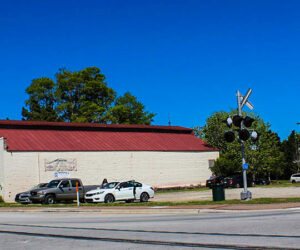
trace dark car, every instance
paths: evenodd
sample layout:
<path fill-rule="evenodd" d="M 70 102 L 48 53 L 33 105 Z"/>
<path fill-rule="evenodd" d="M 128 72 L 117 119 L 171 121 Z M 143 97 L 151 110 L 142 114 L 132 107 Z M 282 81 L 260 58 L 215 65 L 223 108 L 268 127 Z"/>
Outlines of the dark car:
<path fill-rule="evenodd" d="M 267 178 L 260 177 L 256 177 L 255 180 L 255 184 L 258 185 L 269 185 L 270 183 L 269 179 Z"/>
<path fill-rule="evenodd" d="M 224 177 L 217 177 L 209 179 L 206 181 L 206 187 L 207 187 L 211 188 L 212 186 L 212 184 L 218 184 L 216 183 L 224 184 Z"/>
<path fill-rule="evenodd" d="M 41 188 L 45 187 L 48 183 L 41 183 L 37 185 L 29 190 L 29 191 L 21 193 L 16 194 L 15 199 L 16 202 L 25 204 L 30 203 L 31 203 L 30 196 L 30 191 L 34 189 Z"/>
<path fill-rule="evenodd" d="M 226 187 L 239 188 L 244 186 L 243 183 L 243 176 L 241 175 L 235 175 L 237 176 L 227 177 L 224 180 L 224 182 Z M 251 187 L 255 186 L 255 183 L 251 177 L 247 176 L 247 186 L 249 187 Z"/>

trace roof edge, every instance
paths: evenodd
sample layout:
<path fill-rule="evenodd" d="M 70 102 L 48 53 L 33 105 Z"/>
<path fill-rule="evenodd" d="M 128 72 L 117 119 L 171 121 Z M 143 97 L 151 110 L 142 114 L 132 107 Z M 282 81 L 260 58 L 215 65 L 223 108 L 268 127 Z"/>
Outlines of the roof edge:
<path fill-rule="evenodd" d="M 55 129 L 64 130 L 83 130 L 106 131 L 121 131 L 128 132 L 132 131 L 151 132 L 174 133 L 178 133 L 191 134 L 193 133 L 193 129 L 177 126 L 148 125 L 143 125 L 121 124 L 114 124 L 92 123 L 85 123 L 63 122 L 56 122 L 34 121 L 29 121 L 7 120 L 0 120 L 0 128 L 15 129 L 24 129 L 57 130 Z"/>

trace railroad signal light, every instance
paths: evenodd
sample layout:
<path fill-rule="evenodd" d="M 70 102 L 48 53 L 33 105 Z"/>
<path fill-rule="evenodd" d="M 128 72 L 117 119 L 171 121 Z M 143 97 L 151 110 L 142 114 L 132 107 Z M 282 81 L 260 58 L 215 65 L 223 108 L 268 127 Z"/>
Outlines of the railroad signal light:
<path fill-rule="evenodd" d="M 233 119 L 233 124 L 237 127 L 241 127 L 241 122 L 242 124 L 243 118 L 239 115 L 234 115 L 232 121 Z"/>
<path fill-rule="evenodd" d="M 222 122 L 225 122 L 228 127 L 231 128 L 232 126 L 232 124 L 233 122 L 231 117 L 228 117 L 227 119 Z"/>
<path fill-rule="evenodd" d="M 233 132 L 231 131 L 227 131 L 226 133 L 225 131 L 224 137 L 227 142 L 233 142 L 235 140 L 235 136 Z"/>
<path fill-rule="evenodd" d="M 250 134 L 248 130 L 246 129 L 242 129 L 240 130 L 239 131 L 239 139 L 243 141 L 246 141 L 250 136 Z"/>
<path fill-rule="evenodd" d="M 251 127 L 251 126 L 254 121 L 254 119 L 248 116 L 246 116 L 243 121 L 243 124 L 247 127 Z"/>
<path fill-rule="evenodd" d="M 252 131 L 251 136 L 252 141 L 254 141 L 254 142 L 258 140 L 259 135 L 256 131 Z"/>

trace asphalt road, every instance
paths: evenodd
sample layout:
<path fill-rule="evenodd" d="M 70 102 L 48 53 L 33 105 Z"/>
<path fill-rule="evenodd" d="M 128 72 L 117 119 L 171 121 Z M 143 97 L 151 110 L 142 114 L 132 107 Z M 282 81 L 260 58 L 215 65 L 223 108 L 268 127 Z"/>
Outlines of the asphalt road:
<path fill-rule="evenodd" d="M 110 215 L 98 213 L 66 213 L 46 212 L 42 213 L 32 212 L 19 213 L 15 212 L 0 212 L 0 249 L 84 249 L 191 249 L 286 249 L 291 248 L 300 249 L 300 209 L 295 209 L 243 212 L 207 212 L 198 214 L 156 215 L 151 214 L 137 215 Z"/>

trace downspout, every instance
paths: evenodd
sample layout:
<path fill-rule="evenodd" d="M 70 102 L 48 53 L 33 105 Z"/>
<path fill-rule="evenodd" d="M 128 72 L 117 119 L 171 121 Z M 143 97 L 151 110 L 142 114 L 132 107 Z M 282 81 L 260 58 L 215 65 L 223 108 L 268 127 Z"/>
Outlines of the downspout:
<path fill-rule="evenodd" d="M 5 148 L 6 143 L 6 141 L 5 143 L 6 138 L 2 137 L 0 139 L 0 195 L 4 200 L 5 183 L 4 172 L 5 174 L 4 167 L 4 150 L 6 150 L 6 146 Z"/>
<path fill-rule="evenodd" d="M 37 154 L 38 158 L 37 156 L 38 162 L 38 183 L 41 183 L 40 170 L 40 153 L 38 152 Z"/>

